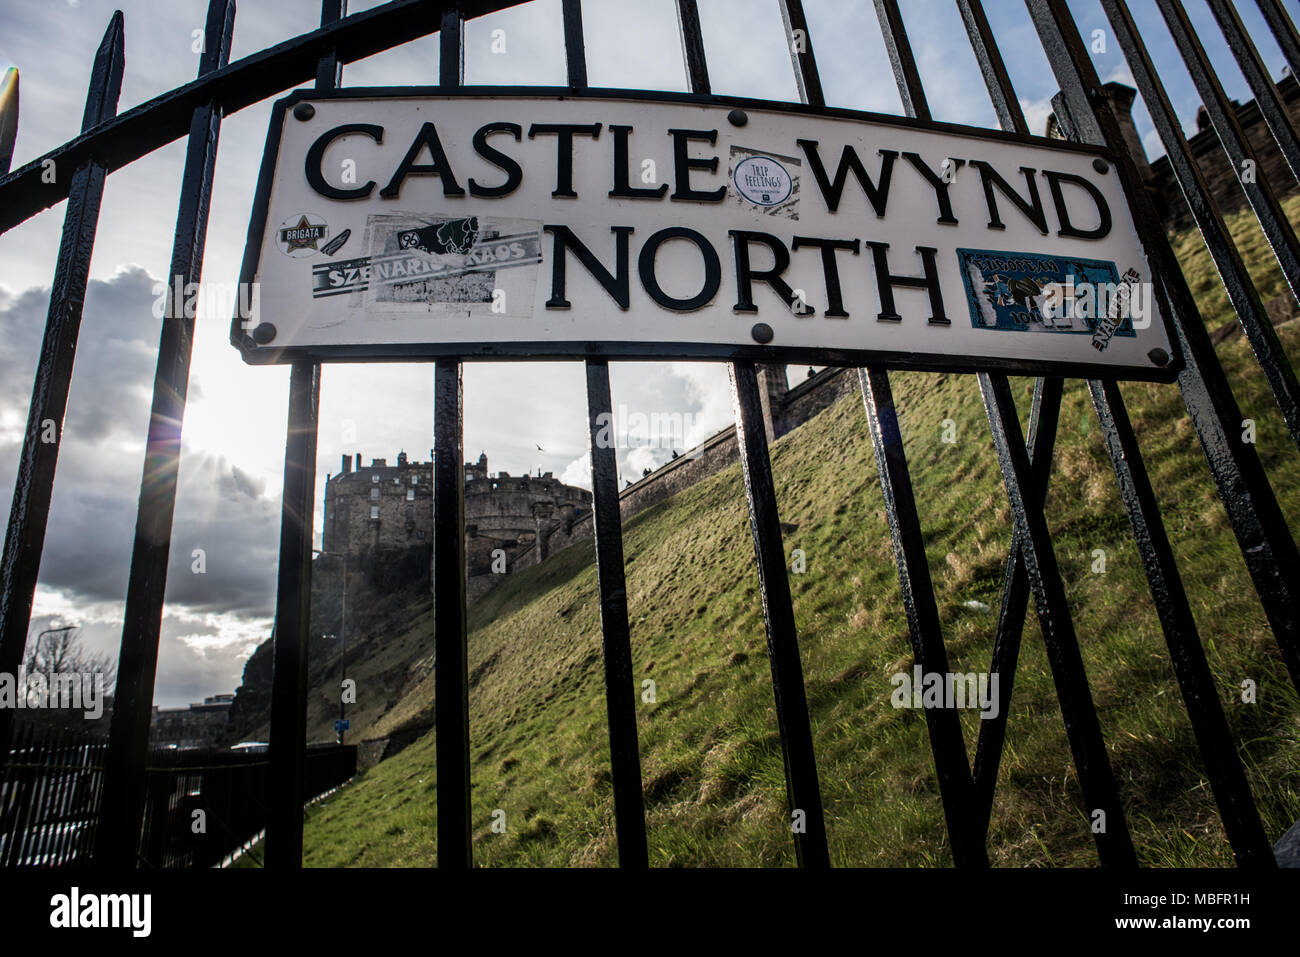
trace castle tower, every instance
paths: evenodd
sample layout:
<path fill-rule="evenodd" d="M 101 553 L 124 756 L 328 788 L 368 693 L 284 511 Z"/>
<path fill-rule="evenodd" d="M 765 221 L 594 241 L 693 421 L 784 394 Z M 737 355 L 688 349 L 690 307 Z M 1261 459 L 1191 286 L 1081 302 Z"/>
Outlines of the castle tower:
<path fill-rule="evenodd" d="M 553 503 L 549 501 L 537 501 L 530 504 L 535 526 L 536 544 L 538 552 L 538 562 L 548 557 L 549 549 L 550 522 L 554 509 Z"/>

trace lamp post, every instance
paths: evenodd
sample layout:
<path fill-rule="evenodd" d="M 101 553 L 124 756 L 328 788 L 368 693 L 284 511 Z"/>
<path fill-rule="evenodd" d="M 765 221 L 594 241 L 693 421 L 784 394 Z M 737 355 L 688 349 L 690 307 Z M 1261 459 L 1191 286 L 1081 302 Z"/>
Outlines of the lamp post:
<path fill-rule="evenodd" d="M 345 703 L 342 691 L 346 676 L 346 613 L 347 583 L 346 553 L 328 553 L 323 550 L 312 548 L 313 554 L 329 557 L 337 557 L 341 560 L 342 568 L 342 583 L 340 629 L 341 648 L 340 653 L 340 668 L 339 723 L 336 727 L 337 741 L 340 745 L 344 743 L 344 731 L 341 722 L 345 721 Z"/>
<path fill-rule="evenodd" d="M 74 625 L 70 625 L 44 630 L 38 633 L 35 646 L 35 650 L 39 655 L 41 640 L 47 635 L 60 633 L 74 630 L 78 626 Z"/>

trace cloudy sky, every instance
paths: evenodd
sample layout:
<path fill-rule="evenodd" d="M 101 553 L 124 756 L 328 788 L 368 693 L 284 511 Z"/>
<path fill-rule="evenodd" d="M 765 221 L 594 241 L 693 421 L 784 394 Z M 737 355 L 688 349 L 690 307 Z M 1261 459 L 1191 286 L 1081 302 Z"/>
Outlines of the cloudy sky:
<path fill-rule="evenodd" d="M 185 144 L 178 141 L 110 177 L 103 202 L 32 628 L 75 622 L 94 646 L 117 653 L 159 326 L 153 315 L 155 285 L 168 271 Z M 284 368 L 246 366 L 228 343 L 228 315 L 200 305 L 155 703 L 172 707 L 236 687 L 246 655 L 269 633 L 273 604 L 288 376 Z M 0 5 L 0 67 L 20 67 L 21 113 L 13 167 L 29 162 L 78 133 L 91 61 L 115 5 L 126 13 L 126 70 L 119 110 L 125 110 L 195 77 L 193 35 L 205 23 L 205 0 L 4 0 Z M 585 397 L 580 363 L 465 366 L 465 447 L 470 458 L 486 450 L 492 469 L 519 473 L 541 468 L 586 485 Z M 392 459 L 399 449 L 427 461 L 432 440 L 432 368 L 418 365 L 330 366 L 323 371 L 317 490 L 317 539 L 324 482 L 345 452 Z M 0 235 L 0 494 L 9 503 L 62 224 L 62 204 Z M 673 0 L 584 0 L 589 79 L 593 86 L 686 89 Z M 776 0 L 699 0 L 714 92 L 780 100 L 797 98 Z M 901 113 L 871 0 L 805 0 L 827 99 L 834 106 Z M 468 24 L 466 35 L 468 84 L 563 84 L 560 0 L 536 1 Z M 226 118 L 222 130 L 203 278 L 216 283 L 237 280 L 271 100 Z M 991 128 L 996 123 L 952 0 L 906 0 L 903 7 L 937 119 Z M 615 405 L 642 412 L 686 412 L 694 425 L 683 444 L 695 443 L 732 420 L 725 368 L 715 364 L 618 364 L 611 373 Z M 1032 130 L 1041 133 L 1056 86 L 1022 4 L 1013 0 L 985 0 Z M 235 23 L 233 60 L 312 29 L 319 17 L 318 0 L 241 1 Z M 431 36 L 345 68 L 343 85 L 429 84 L 437 81 L 437 37 Z M 1150 0 L 1130 0 L 1186 130 L 1192 128 L 1199 99 Z M 1186 3 L 1230 95 L 1246 101 L 1250 93 L 1202 0 Z M 1103 79 L 1130 79 L 1096 0 L 1076 0 L 1071 5 L 1085 38 L 1102 29 L 1105 50 L 1093 54 Z M 1238 4 L 1275 77 L 1284 62 L 1252 3 Z M 620 467 L 631 476 L 668 458 L 669 448 L 620 450 Z M 1136 117 L 1150 156 L 1163 152 L 1139 101 Z M 206 573 L 192 573 L 193 550 L 206 553 Z M 492 52 L 492 31 L 505 30 L 505 52 Z M 355 0 L 354 12 L 377 4 Z"/>

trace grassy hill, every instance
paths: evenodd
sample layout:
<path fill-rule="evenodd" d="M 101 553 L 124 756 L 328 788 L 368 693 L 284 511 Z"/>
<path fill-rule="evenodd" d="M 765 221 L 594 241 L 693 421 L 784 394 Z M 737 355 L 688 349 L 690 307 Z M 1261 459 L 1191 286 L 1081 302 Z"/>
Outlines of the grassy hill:
<path fill-rule="evenodd" d="M 655 701 L 637 704 L 651 863 L 658 865 L 790 865 L 793 859 L 768 663 L 741 474 L 737 464 L 628 521 L 624 540 L 636 681 L 654 681 Z M 913 664 L 862 402 L 850 396 L 774 445 L 773 464 L 787 548 L 806 552 L 806 572 L 791 577 L 833 863 L 837 865 L 948 866 L 951 860 L 922 712 L 890 706 L 890 675 Z M 580 543 L 521 573 L 470 609 L 471 726 L 475 861 L 484 865 L 610 865 L 616 863 L 594 563 L 590 543 Z M 1141 862 L 1148 865 L 1230 865 L 1231 859 L 1083 382 L 1067 383 L 1047 511 L 1094 698 Z M 1176 387 L 1127 383 L 1123 389 L 1228 716 L 1271 840 L 1300 816 L 1300 712 Z M 895 374 L 893 380 L 952 671 L 987 670 L 1012 522 L 974 376 Z M 1097 859 L 1032 606 L 1020 660 L 989 843 L 991 861 L 1006 866 L 1092 865 Z M 309 866 L 425 866 L 436 862 L 434 736 L 431 732 L 309 811 L 304 858 Z M 1244 413 L 1257 421 L 1258 449 L 1295 532 L 1300 532 L 1300 460 L 1243 338 L 1218 346 Z M 1175 238 L 1210 328 L 1233 318 L 1198 237 Z M 429 676 L 370 726 L 372 735 L 429 724 L 434 704 Z M 1233 221 L 1266 299 L 1286 289 L 1246 214 Z M 412 614 L 402 647 L 427 640 L 427 606 Z M 1293 363 L 1300 357 L 1300 322 L 1278 328 Z M 1242 704 L 1238 688 L 1247 677 L 1259 684 L 1258 704 Z M 972 758 L 979 717 L 968 711 L 962 717 Z M 1031 379 L 1012 381 L 1027 417 Z M 957 442 L 943 443 L 942 421 L 957 422 Z M 1093 573 L 1093 550 L 1106 550 L 1105 573 Z M 505 834 L 490 829 L 496 809 L 505 811 Z"/>

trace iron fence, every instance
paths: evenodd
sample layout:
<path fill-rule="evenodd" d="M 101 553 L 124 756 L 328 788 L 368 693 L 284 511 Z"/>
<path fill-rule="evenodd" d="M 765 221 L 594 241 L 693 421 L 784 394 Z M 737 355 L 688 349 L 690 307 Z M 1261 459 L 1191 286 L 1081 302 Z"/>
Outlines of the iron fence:
<path fill-rule="evenodd" d="M 109 747 L 106 735 L 24 722 L 16 729 L 12 747 L 0 771 L 0 867 L 88 868 L 95 865 L 96 836 L 101 827 L 116 830 L 121 826 L 103 814 L 101 797 Z M 270 760 L 264 748 L 242 751 L 215 748 L 150 750 L 146 760 L 145 800 L 132 851 L 136 866 L 153 868 L 212 867 L 265 830 L 268 816 L 266 797 Z M 357 747 L 321 743 L 307 747 L 304 769 L 304 800 L 309 800 L 335 788 L 356 774 Z"/>
<path fill-rule="evenodd" d="M 14 671 L 25 644 L 58 447 L 38 441 L 42 419 L 62 420 L 99 206 L 106 175 L 170 141 L 188 138 L 171 273 L 198 282 L 222 116 L 309 80 L 322 90 L 338 85 L 341 66 L 436 31 L 440 36 L 440 85 L 462 87 L 465 21 L 515 5 L 511 0 L 399 0 L 346 17 L 342 0 L 323 0 L 321 28 L 230 64 L 234 2 L 211 0 L 199 78 L 117 116 L 123 66 L 121 14 L 114 16 L 96 60 L 81 135 L 0 179 L 0 232 L 67 198 L 64 230 L 4 551 L 0 670 Z M 982 724 L 972 769 L 955 711 L 927 708 L 926 721 L 954 859 L 958 866 L 985 867 L 990 814 L 1029 596 L 1034 601 L 1086 805 L 1105 812 L 1109 827 L 1093 835 L 1103 865 L 1138 863 L 1091 694 L 1044 511 L 1063 388 L 1058 377 L 1036 381 L 1026 439 L 1005 374 L 977 374 L 1014 521 L 991 668 L 999 676 L 997 718 Z M 1061 91 L 1052 104 L 1070 139 L 1106 148 L 1118 167 L 1185 361 L 1178 384 L 1260 601 L 1293 682 L 1300 686 L 1300 557 L 1254 446 L 1239 440 L 1242 416 L 1179 266 L 1140 182 L 1066 0 L 1025 0 Z M 170 308 L 163 321 L 146 458 L 100 816 L 115 825 L 93 833 L 97 866 L 132 866 L 148 797 L 147 742 L 193 324 Z M 1271 867 L 1275 862 L 1218 697 L 1137 441 L 1115 381 L 1087 382 L 1203 761 L 1236 859 L 1242 866 Z M 300 866 L 305 756 L 305 675 L 320 366 L 298 361 L 291 369 L 278 579 L 271 751 L 267 768 L 268 867 Z M 461 362 L 443 357 L 434 363 L 434 566 L 439 864 L 470 865 L 470 787 L 463 525 Z M 806 827 L 792 837 L 803 866 L 829 865 L 826 833 L 774 486 L 754 364 L 736 360 L 729 367 L 791 809 L 804 811 Z M 614 452 L 596 441 L 598 419 L 612 410 L 607 359 L 586 359 L 595 536 L 619 859 L 623 866 L 645 866 L 647 853 Z M 1296 379 L 1196 165 L 1124 0 L 1101 1 L 1294 442 L 1300 443 Z M 859 373 L 915 659 L 926 674 L 947 672 L 947 656 L 888 372 L 873 366 Z M 1230 158 L 1241 172 L 1251 150 L 1179 0 L 1156 0 Z M 1300 171 L 1298 137 L 1250 39 L 1228 0 L 1208 1 L 1292 170 Z M 1001 127 L 1024 134 L 1028 127 L 980 0 L 955 0 Z M 930 109 L 897 0 L 874 0 L 905 113 L 928 122 Z M 1300 299 L 1300 247 L 1267 182 L 1241 181 L 1293 293 Z M 826 103 L 802 0 L 777 0 L 789 36 L 798 96 L 813 109 Z M 712 92 L 696 0 L 676 0 L 690 92 L 700 103 L 727 104 Z M 587 90 L 581 3 L 561 2 L 569 92 Z M 1255 0 L 1294 71 L 1300 72 L 1300 36 L 1278 0 Z M 77 172 L 53 185 L 38 182 L 49 159 Z M 0 711 L 0 755 L 8 754 L 11 720 Z"/>

